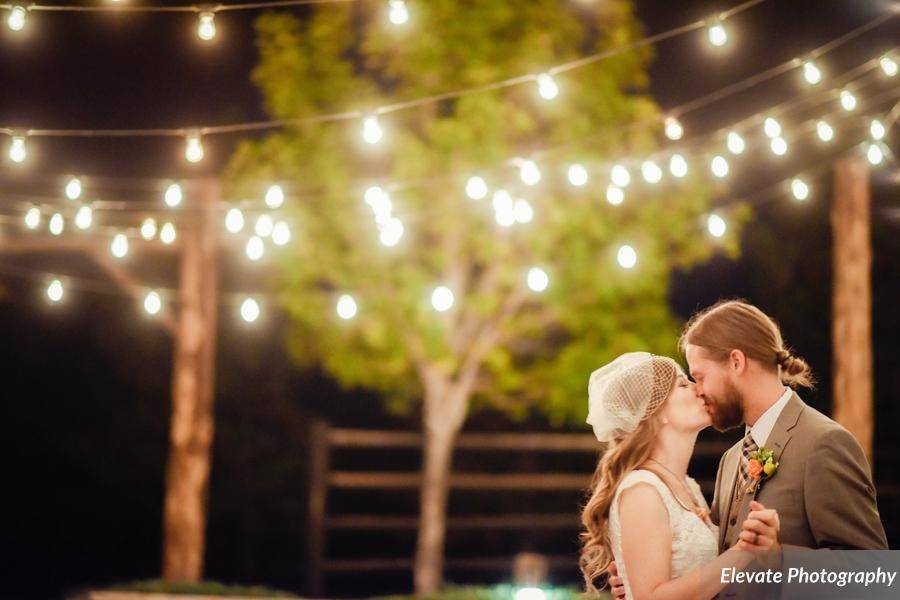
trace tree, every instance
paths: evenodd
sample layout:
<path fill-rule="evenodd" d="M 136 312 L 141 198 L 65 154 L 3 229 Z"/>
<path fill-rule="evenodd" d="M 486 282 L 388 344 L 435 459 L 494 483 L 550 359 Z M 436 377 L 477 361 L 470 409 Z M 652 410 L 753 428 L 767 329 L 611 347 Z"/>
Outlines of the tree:
<path fill-rule="evenodd" d="M 605 201 L 610 161 L 647 155 L 658 147 L 659 110 L 646 94 L 648 49 L 626 52 L 556 77 L 561 93 L 552 102 L 540 98 L 533 83 L 463 96 L 381 116 L 386 138 L 379 146 L 364 148 L 361 122 L 304 124 L 240 146 L 230 167 L 228 187 L 235 198 L 258 194 L 265 179 L 290 183 L 289 211 L 295 227 L 293 244 L 279 256 L 280 299 L 293 321 L 286 340 L 300 365 L 319 363 L 344 385 L 379 389 L 391 410 L 420 410 L 425 438 L 420 521 L 414 576 L 417 593 L 432 592 L 441 584 L 449 471 L 454 442 L 470 410 L 490 406 L 520 418 L 538 409 L 556 425 L 585 418 L 587 374 L 619 353 L 639 349 L 675 354 L 676 323 L 666 303 L 670 271 L 708 257 L 716 248 L 701 233 L 701 218 L 710 205 L 710 189 L 701 176 L 658 189 L 633 182 L 621 207 Z M 413 5 L 412 19 L 403 29 L 388 25 L 382 1 L 323 7 L 302 20 L 287 14 L 266 14 L 256 22 L 261 59 L 253 74 L 273 118 L 286 119 L 343 111 L 366 111 L 398 101 L 492 83 L 639 39 L 640 27 L 627 0 L 612 0 L 587 7 L 548 0 L 466 1 L 434 0 Z M 493 190 L 503 188 L 533 205 L 534 221 L 505 228 L 494 221 L 490 197 L 473 202 L 464 193 L 467 176 L 482 173 Z M 407 231 L 396 247 L 382 247 L 363 191 L 377 181 L 404 181 L 392 194 L 393 211 Z M 507 159 L 541 150 L 542 178 L 537 186 L 525 186 Z M 576 161 L 593 173 L 588 186 L 574 187 L 565 182 L 565 166 Z M 341 293 L 352 294 L 359 304 L 358 316 L 345 322 L 335 314 L 335 302 Z M 436 312 L 429 301 L 435 285 L 447 285 L 455 296 L 450 311 Z M 538 294 L 526 286 L 526 271 L 537 265 L 549 275 L 549 288 Z M 635 269 L 621 269 L 614 258 L 622 243 L 633 245 L 639 258 Z"/>

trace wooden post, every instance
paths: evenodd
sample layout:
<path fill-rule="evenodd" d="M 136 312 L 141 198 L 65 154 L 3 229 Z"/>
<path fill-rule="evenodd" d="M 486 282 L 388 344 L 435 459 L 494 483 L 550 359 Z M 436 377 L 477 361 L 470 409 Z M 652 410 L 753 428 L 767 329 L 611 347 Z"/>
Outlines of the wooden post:
<path fill-rule="evenodd" d="M 832 339 L 834 364 L 833 387 L 833 417 L 848 429 L 859 441 L 871 465 L 873 464 L 873 406 L 871 300 L 871 272 L 872 254 L 870 230 L 870 206 L 869 169 L 861 157 L 839 159 L 835 165 L 834 196 L 831 212 L 833 259 L 833 318 Z"/>
<path fill-rule="evenodd" d="M 194 582 L 202 580 L 205 546 L 206 508 L 214 427 L 213 403 L 217 310 L 217 210 L 221 197 L 220 183 L 215 180 L 201 180 L 189 189 L 188 206 L 193 217 L 179 233 L 183 243 L 179 293 L 180 311 L 178 316 L 172 389 L 172 409 L 164 507 L 162 575 L 165 580 Z"/>
<path fill-rule="evenodd" d="M 314 598 L 321 597 L 324 593 L 324 559 L 326 540 L 326 508 L 329 464 L 330 456 L 329 426 L 326 421 L 316 420 L 311 423 L 309 439 L 309 478 L 310 482 L 307 575 L 308 596 Z"/>

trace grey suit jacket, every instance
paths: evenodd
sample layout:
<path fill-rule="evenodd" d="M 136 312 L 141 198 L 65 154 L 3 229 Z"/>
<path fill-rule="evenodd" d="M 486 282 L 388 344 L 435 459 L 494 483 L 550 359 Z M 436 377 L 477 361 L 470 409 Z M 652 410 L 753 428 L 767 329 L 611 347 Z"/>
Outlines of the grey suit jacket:
<path fill-rule="evenodd" d="M 773 476 L 762 483 L 755 498 L 767 507 L 778 510 L 781 527 L 779 538 L 783 545 L 819 549 L 887 549 L 888 545 L 876 503 L 876 494 L 867 460 L 855 438 L 839 424 L 806 404 L 795 393 L 782 410 L 764 447 L 773 450 L 779 465 Z M 742 440 L 726 452 L 720 460 L 710 518 L 719 526 L 719 546 L 721 552 L 735 544 L 748 513 L 753 494 L 736 489 L 740 462 Z"/>

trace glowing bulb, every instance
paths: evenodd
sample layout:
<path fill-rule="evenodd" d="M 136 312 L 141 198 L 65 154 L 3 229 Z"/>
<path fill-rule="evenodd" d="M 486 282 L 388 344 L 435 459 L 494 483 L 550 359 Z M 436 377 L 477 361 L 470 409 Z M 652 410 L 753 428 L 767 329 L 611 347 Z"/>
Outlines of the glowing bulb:
<path fill-rule="evenodd" d="M 199 15 L 199 19 L 197 31 L 197 34 L 200 39 L 204 41 L 210 41 L 215 37 L 216 33 L 215 16 L 213 12 L 201 12 Z"/>
<path fill-rule="evenodd" d="M 712 173 L 718 178 L 723 178 L 727 176 L 730 169 L 727 160 L 721 156 L 715 156 L 712 160 L 710 165 Z"/>
<path fill-rule="evenodd" d="M 26 21 L 27 9 L 21 6 L 12 6 L 7 19 L 7 24 L 10 30 L 15 31 L 20 31 L 24 28 Z"/>
<path fill-rule="evenodd" d="M 648 160 L 643 163 L 641 169 L 644 180 L 651 184 L 657 184 L 662 178 L 662 170 L 654 161 Z"/>
<path fill-rule="evenodd" d="M 380 233 L 380 242 L 387 247 L 393 247 L 398 244 L 404 233 L 404 227 L 402 222 L 396 218 L 392 217 L 387 220 Z"/>
<path fill-rule="evenodd" d="M 252 261 L 259 261 L 263 256 L 265 251 L 265 247 L 262 239 L 256 236 L 251 236 L 246 245 L 245 251 L 248 258 Z"/>
<path fill-rule="evenodd" d="M 538 75 L 537 80 L 539 94 L 543 99 L 550 100 L 556 98 L 559 92 L 558 86 L 550 74 L 544 74 Z"/>
<path fill-rule="evenodd" d="M 174 243 L 177 234 L 175 226 L 171 222 L 167 222 L 162 225 L 159 232 L 160 240 L 163 244 L 168 245 Z"/>
<path fill-rule="evenodd" d="M 512 212 L 514 203 L 510 194 L 505 189 L 500 189 L 495 191 L 492 197 L 492 204 L 495 212 Z"/>
<path fill-rule="evenodd" d="M 614 185 L 610 185 L 607 187 L 606 198 L 609 204 L 614 205 L 621 205 L 624 200 L 624 193 L 622 189 Z"/>
<path fill-rule="evenodd" d="M 541 173 L 535 162 L 530 160 L 522 160 L 519 166 L 520 176 L 523 183 L 530 186 L 536 185 L 541 179 Z"/>
<path fill-rule="evenodd" d="M 183 198 L 183 193 L 180 185 L 173 183 L 168 186 L 164 194 L 164 201 L 166 205 L 172 208 L 179 206 Z"/>
<path fill-rule="evenodd" d="M 884 55 L 879 60 L 879 64 L 882 70 L 887 76 L 892 77 L 896 76 L 898 72 L 898 66 L 896 62 L 890 56 Z"/>
<path fill-rule="evenodd" d="M 338 299 L 336 307 L 336 312 L 341 319 L 350 320 L 356 316 L 358 309 L 357 303 L 351 295 L 343 294 Z"/>
<path fill-rule="evenodd" d="M 260 237 L 267 237 L 271 235 L 274 227 L 274 223 L 271 217 L 267 214 L 261 214 L 258 218 L 255 224 L 254 231 Z"/>
<path fill-rule="evenodd" d="M 537 587 L 523 587 L 516 591 L 514 596 L 514 600 L 547 600 L 547 594 L 541 589 Z"/>
<path fill-rule="evenodd" d="M 373 209 L 382 202 L 387 195 L 381 187 L 377 186 L 371 186 L 364 192 L 364 201 Z"/>
<path fill-rule="evenodd" d="M 538 267 L 532 267 L 527 274 L 527 284 L 530 289 L 535 292 L 542 292 L 546 290 L 549 284 L 549 276 L 544 270 Z"/>
<path fill-rule="evenodd" d="M 874 166 L 880 165 L 884 159 L 884 155 L 883 151 L 878 144 L 872 144 L 868 147 L 867 154 L 867 158 L 870 163 Z"/>
<path fill-rule="evenodd" d="M 185 156 L 186 160 L 192 163 L 196 163 L 202 160 L 204 156 L 204 151 L 200 135 L 197 131 L 186 136 L 185 151 Z"/>
<path fill-rule="evenodd" d="M 240 315 L 243 320 L 248 323 L 253 323 L 260 317 L 260 307 L 258 302 L 253 298 L 247 297 L 249 298 L 244 299 L 240 306 Z"/>
<path fill-rule="evenodd" d="M 715 19 L 708 25 L 708 39 L 711 44 L 716 47 L 721 47 L 726 44 L 728 39 L 727 32 L 719 19 Z"/>
<path fill-rule="evenodd" d="M 876 119 L 871 122 L 870 127 L 870 133 L 873 140 L 878 141 L 882 140 L 886 136 L 886 131 L 885 126 L 880 122 L 882 121 Z"/>
<path fill-rule="evenodd" d="M 27 157 L 27 151 L 25 143 L 25 138 L 20 136 L 13 136 L 9 148 L 8 155 L 11 161 L 15 163 L 22 163 Z"/>
<path fill-rule="evenodd" d="M 157 230 L 157 226 L 156 221 L 152 218 L 146 218 L 142 223 L 140 228 L 140 232 L 143 239 L 148 241 L 153 239 L 156 235 Z"/>
<path fill-rule="evenodd" d="M 76 213 L 74 221 L 77 228 L 82 230 L 86 230 L 90 228 L 92 224 L 93 211 L 91 207 L 83 204 Z"/>
<path fill-rule="evenodd" d="M 515 224 L 516 220 L 517 220 L 515 211 L 512 208 L 507 210 L 499 210 L 495 211 L 495 219 L 498 224 L 503 227 L 510 227 Z"/>
<path fill-rule="evenodd" d="M 821 70 L 811 61 L 806 61 L 803 66 L 803 75 L 805 79 L 809 84 L 814 85 L 818 84 L 822 78 Z"/>
<path fill-rule="evenodd" d="M 488 192 L 487 184 L 484 179 L 478 176 L 472 176 L 467 180 L 465 190 L 467 195 L 470 199 L 477 200 L 485 198 Z"/>
<path fill-rule="evenodd" d="M 625 269 L 631 269 L 636 265 L 637 259 L 637 254 L 633 247 L 629 245 L 623 245 L 618 249 L 617 256 L 617 261 L 620 266 Z"/>
<path fill-rule="evenodd" d="M 62 215 L 58 213 L 54 213 L 50 219 L 48 227 L 51 234 L 55 236 L 58 236 L 62 234 L 64 229 L 64 219 Z"/>
<path fill-rule="evenodd" d="M 782 132 L 782 128 L 779 122 L 775 118 L 771 117 L 767 117 L 764 122 L 764 131 L 766 135 L 770 138 L 775 138 L 780 136 Z"/>
<path fill-rule="evenodd" d="M 240 232 L 243 228 L 245 223 L 242 211 L 238 208 L 232 208 L 227 211 L 225 219 L 225 224 L 227 231 L 233 234 Z"/>
<path fill-rule="evenodd" d="M 784 156 L 786 153 L 788 148 L 786 140 L 780 137 L 775 137 L 777 138 L 772 139 L 770 145 L 772 152 L 778 156 Z"/>
<path fill-rule="evenodd" d="M 682 138 L 683 134 L 683 127 L 678 119 L 674 117 L 667 117 L 665 120 L 665 135 L 671 140 L 678 140 Z"/>
<path fill-rule="evenodd" d="M 151 291 L 146 294 L 143 304 L 144 309 L 150 316 L 156 315 L 162 310 L 162 299 L 158 292 L 154 291 Z"/>
<path fill-rule="evenodd" d="M 744 139 L 735 130 L 728 133 L 726 141 L 726 146 L 731 153 L 735 155 L 739 155 L 743 153 L 746 147 Z"/>
<path fill-rule="evenodd" d="M 627 168 L 621 165 L 615 165 L 611 171 L 611 182 L 620 188 L 624 188 L 628 186 L 631 180 L 630 174 Z"/>
<path fill-rule="evenodd" d="M 272 185 L 267 189 L 265 196 L 265 202 L 268 207 L 272 209 L 278 209 L 283 205 L 285 198 L 283 190 L 280 185 Z"/>
<path fill-rule="evenodd" d="M 69 200 L 77 200 L 81 196 L 82 192 L 82 184 L 79 178 L 73 178 L 69 180 L 65 188 L 65 192 L 66 196 Z"/>
<path fill-rule="evenodd" d="M 60 302 L 64 295 L 64 287 L 62 282 L 58 279 L 53 279 L 49 284 L 46 291 L 48 297 L 51 302 L 56 303 Z"/>
<path fill-rule="evenodd" d="M 795 199 L 799 201 L 804 201 L 809 198 L 810 190 L 808 184 L 800 178 L 796 178 L 791 181 L 791 191 Z"/>
<path fill-rule="evenodd" d="M 670 159 L 669 164 L 669 168 L 672 175 L 679 179 L 685 177 L 688 171 L 688 166 L 684 157 L 679 154 L 674 154 Z"/>
<path fill-rule="evenodd" d="M 282 220 L 278 220 L 274 225 L 271 237 L 274 244 L 278 246 L 283 246 L 289 243 L 291 236 L 291 232 L 288 223 Z"/>
<path fill-rule="evenodd" d="M 402 25 L 408 22 L 409 18 L 409 12 L 404 0 L 390 0 L 389 5 L 389 19 L 392 24 L 397 25 Z"/>
<path fill-rule="evenodd" d="M 513 211 L 514 211 L 515 220 L 521 223 L 527 223 L 533 220 L 534 213 L 530 204 L 525 199 L 517 199 L 515 203 Z"/>
<path fill-rule="evenodd" d="M 371 144 L 376 144 L 382 140 L 383 136 L 383 131 L 376 116 L 369 116 L 364 119 L 363 126 L 363 138 L 366 143 Z"/>
<path fill-rule="evenodd" d="M 434 309 L 439 312 L 444 312 L 450 310 L 454 303 L 454 294 L 447 286 L 438 286 L 433 292 L 431 298 L 431 302 Z"/>
<path fill-rule="evenodd" d="M 584 166 L 580 164 L 572 164 L 568 169 L 567 175 L 569 183 L 574 186 L 579 187 L 584 186 L 588 180 L 588 173 Z"/>
<path fill-rule="evenodd" d="M 710 214 L 707 220 L 707 228 L 710 234 L 714 237 L 719 238 L 723 237 L 727 230 L 727 224 L 723 218 L 716 214 Z"/>
<path fill-rule="evenodd" d="M 817 135 L 821 141 L 826 142 L 830 142 L 834 137 L 834 131 L 832 127 L 824 120 L 819 120 L 816 125 Z"/>
<path fill-rule="evenodd" d="M 40 210 L 36 207 L 31 207 L 25 214 L 24 220 L 26 227 L 32 230 L 36 229 L 40 224 L 41 218 L 41 214 Z"/>
<path fill-rule="evenodd" d="M 128 239 L 126 235 L 122 233 L 118 233 L 114 237 L 111 243 L 110 248 L 111 254 L 116 258 L 122 259 L 128 254 L 129 246 Z"/>
<path fill-rule="evenodd" d="M 849 112 L 855 110 L 857 106 L 857 100 L 854 94 L 848 90 L 845 89 L 840 92 L 840 103 L 843 109 Z"/>

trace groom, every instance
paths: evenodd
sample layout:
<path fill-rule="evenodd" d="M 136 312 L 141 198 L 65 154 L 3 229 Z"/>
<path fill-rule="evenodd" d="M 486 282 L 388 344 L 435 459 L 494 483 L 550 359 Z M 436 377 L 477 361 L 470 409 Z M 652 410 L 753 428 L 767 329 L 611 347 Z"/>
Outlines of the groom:
<path fill-rule="evenodd" d="M 724 301 L 698 313 L 688 322 L 679 344 L 687 360 L 698 395 L 704 399 L 714 427 L 721 432 L 744 425 L 744 437 L 724 454 L 719 464 L 710 517 L 719 528 L 719 549 L 721 553 L 742 538 L 752 543 L 754 527 L 750 505 L 754 500 L 767 508 L 777 510 L 780 521 L 776 551 L 790 546 L 815 549 L 888 549 L 886 538 L 877 507 L 875 490 L 866 458 L 856 439 L 840 425 L 808 405 L 789 386 L 811 387 L 812 375 L 806 363 L 785 348 L 778 325 L 758 308 L 741 301 Z M 775 467 L 768 477 L 751 458 L 771 450 Z M 624 597 L 621 579 L 614 575 L 609 578 L 616 598 Z"/>

